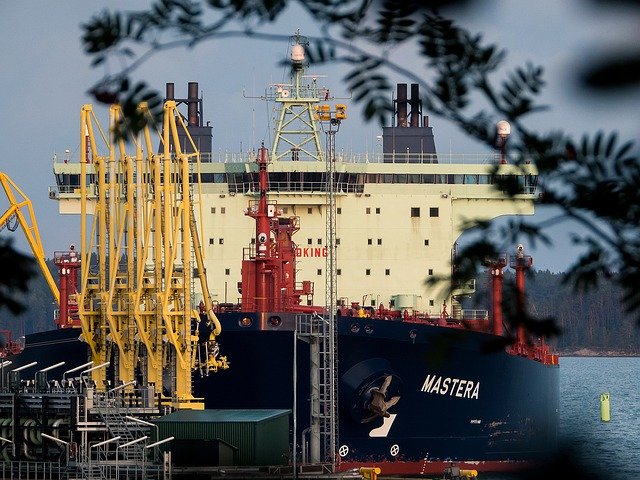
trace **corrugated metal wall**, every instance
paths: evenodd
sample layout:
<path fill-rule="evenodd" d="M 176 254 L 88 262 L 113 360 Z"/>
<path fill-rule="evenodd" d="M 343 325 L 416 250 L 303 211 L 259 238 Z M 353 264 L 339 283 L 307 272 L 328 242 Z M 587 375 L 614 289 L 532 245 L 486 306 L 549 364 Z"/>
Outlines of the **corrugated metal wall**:
<path fill-rule="evenodd" d="M 159 438 L 166 438 L 173 435 L 176 439 L 193 440 L 211 440 L 220 439 L 238 449 L 237 453 L 236 464 L 240 466 L 258 466 L 287 464 L 289 459 L 289 422 L 290 410 L 269 410 L 265 411 L 247 410 L 244 416 L 241 411 L 234 410 L 225 415 L 225 411 L 218 410 L 189 412 L 185 411 L 177 412 L 157 420 Z M 169 443 L 166 448 L 171 449 Z"/>

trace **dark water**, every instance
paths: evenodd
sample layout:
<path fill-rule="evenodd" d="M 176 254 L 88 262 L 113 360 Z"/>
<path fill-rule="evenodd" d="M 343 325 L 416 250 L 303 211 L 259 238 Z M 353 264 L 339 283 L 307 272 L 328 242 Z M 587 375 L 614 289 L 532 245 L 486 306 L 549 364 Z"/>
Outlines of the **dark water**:
<path fill-rule="evenodd" d="M 638 478 L 638 470 L 640 466 L 640 358 L 629 357 L 604 358 L 600 357 L 562 357 L 561 362 L 560 388 L 561 394 L 560 431 L 563 444 L 570 447 L 576 457 L 589 471 L 600 474 L 600 478 L 623 479 Z M 602 422 L 600 418 L 600 394 L 604 392 L 610 392 L 610 422 Z"/>

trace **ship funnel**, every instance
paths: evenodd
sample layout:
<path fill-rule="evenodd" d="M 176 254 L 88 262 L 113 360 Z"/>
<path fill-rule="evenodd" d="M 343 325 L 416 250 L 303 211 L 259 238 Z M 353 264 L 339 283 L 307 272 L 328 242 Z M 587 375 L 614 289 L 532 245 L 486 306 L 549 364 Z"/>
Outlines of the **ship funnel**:
<path fill-rule="evenodd" d="M 188 126 L 199 126 L 198 115 L 198 82 L 188 82 Z"/>
<path fill-rule="evenodd" d="M 409 102 L 411 106 L 410 123 L 410 127 L 419 127 L 420 118 L 422 114 L 422 108 L 419 91 L 419 84 L 413 83 L 411 86 L 411 98 Z"/>
<path fill-rule="evenodd" d="M 397 92 L 396 107 L 397 121 L 396 126 L 401 127 L 407 127 L 407 84 L 399 83 L 397 86 Z"/>
<path fill-rule="evenodd" d="M 175 92 L 174 83 L 166 83 L 166 92 L 165 99 L 168 100 L 174 100 L 175 98 Z"/>

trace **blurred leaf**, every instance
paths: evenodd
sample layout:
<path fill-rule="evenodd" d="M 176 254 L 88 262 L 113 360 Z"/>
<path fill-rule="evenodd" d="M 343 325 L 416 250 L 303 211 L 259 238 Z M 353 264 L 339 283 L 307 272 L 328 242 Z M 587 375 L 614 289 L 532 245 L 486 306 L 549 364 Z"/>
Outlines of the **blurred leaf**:
<path fill-rule="evenodd" d="M 635 52 L 613 54 L 596 62 L 596 65 L 589 68 L 583 75 L 583 81 L 586 86 L 590 88 L 601 89 L 615 89 L 640 84 L 640 52 L 634 51 Z"/>
<path fill-rule="evenodd" d="M 3 307 L 9 310 L 13 314 L 17 314 L 23 312 L 27 306 L 17 299 L 16 292 L 26 292 L 28 287 L 28 283 L 35 273 L 35 261 L 30 257 L 18 252 L 14 249 L 10 240 L 4 239 L 0 239 L 0 264 L 11 267 L 0 269 L 0 311 Z"/>

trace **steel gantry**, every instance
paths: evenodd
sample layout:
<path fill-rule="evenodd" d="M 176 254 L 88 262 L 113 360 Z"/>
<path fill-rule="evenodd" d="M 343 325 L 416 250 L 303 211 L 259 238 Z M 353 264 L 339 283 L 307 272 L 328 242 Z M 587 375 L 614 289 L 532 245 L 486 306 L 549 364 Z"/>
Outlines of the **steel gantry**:
<path fill-rule="evenodd" d="M 97 388 L 107 388 L 110 382 L 138 381 L 145 385 L 154 385 L 175 408 L 203 408 L 203 404 L 193 397 L 191 390 L 191 371 L 197 368 L 211 370 L 228 367 L 226 358 L 209 355 L 198 358 L 198 323 L 204 320 L 213 326 L 208 342 L 213 344 L 221 329 L 212 309 L 194 212 L 192 179 L 199 179 L 199 153 L 191 141 L 194 153 L 182 153 L 178 139 L 178 127 L 188 133 L 174 101 L 167 101 L 164 107 L 163 125 L 159 135 L 161 153 L 155 153 L 149 126 L 130 141 L 136 147 L 134 156 L 126 152 L 127 143 L 123 135 L 116 135 L 124 120 L 120 105 L 111 105 L 108 134 L 101 128 L 90 105 L 83 106 L 81 113 L 81 135 L 82 139 L 80 192 L 81 204 L 81 247 L 82 269 L 79 308 L 83 338 L 89 345 L 94 365 L 110 362 L 110 370 L 100 369 L 91 372 Z M 204 308 L 194 305 L 193 284 L 195 274 L 199 280 L 203 295 Z M 149 115 L 145 105 L 141 105 L 142 114 Z"/>

